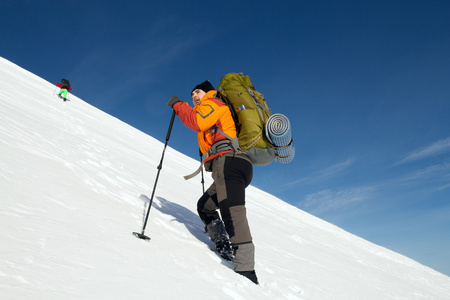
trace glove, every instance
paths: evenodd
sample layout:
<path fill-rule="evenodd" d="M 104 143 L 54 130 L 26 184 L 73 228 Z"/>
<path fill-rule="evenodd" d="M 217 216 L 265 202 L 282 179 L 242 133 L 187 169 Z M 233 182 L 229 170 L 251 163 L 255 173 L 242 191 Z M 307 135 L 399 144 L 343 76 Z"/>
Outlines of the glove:
<path fill-rule="evenodd" d="M 173 109 L 173 107 L 177 102 L 181 102 L 181 100 L 176 96 L 172 96 L 167 104 L 167 105 Z"/>

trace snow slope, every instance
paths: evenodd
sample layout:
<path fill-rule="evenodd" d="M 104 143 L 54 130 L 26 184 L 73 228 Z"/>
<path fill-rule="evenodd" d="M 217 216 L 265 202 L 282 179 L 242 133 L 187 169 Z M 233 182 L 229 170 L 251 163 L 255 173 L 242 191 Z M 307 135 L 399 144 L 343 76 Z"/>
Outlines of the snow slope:
<path fill-rule="evenodd" d="M 147 205 L 139 196 L 151 196 L 163 148 L 162 143 L 71 95 L 71 102 L 63 102 L 54 93 L 56 86 L 0 57 L 0 242 L 0 299 L 359 299 L 450 299 L 450 278 L 403 256 L 359 238 L 302 211 L 254 187 L 247 188 L 248 214 L 256 248 L 256 269 L 260 282 L 259 287 L 233 271 L 231 264 L 222 260 L 211 250 L 212 244 L 203 232 L 203 226 L 196 213 L 196 202 L 201 193 L 200 178 L 186 181 L 181 177 L 196 169 L 198 162 L 172 149 L 169 142 L 145 233 L 152 238 L 149 242 L 138 239 L 131 232 L 141 230 Z M 158 130 L 167 131 L 171 114 L 168 108 L 167 121 Z M 182 125 L 176 118 L 173 130 Z M 212 183 L 208 174 L 205 182 Z"/>

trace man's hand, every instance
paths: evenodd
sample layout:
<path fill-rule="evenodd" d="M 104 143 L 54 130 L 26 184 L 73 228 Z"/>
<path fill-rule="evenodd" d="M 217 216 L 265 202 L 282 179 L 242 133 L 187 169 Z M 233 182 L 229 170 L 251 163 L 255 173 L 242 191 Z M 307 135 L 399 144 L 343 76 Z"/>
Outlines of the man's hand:
<path fill-rule="evenodd" d="M 176 96 L 172 96 L 167 104 L 167 105 L 173 109 L 173 107 L 177 102 L 181 102 L 181 100 Z"/>

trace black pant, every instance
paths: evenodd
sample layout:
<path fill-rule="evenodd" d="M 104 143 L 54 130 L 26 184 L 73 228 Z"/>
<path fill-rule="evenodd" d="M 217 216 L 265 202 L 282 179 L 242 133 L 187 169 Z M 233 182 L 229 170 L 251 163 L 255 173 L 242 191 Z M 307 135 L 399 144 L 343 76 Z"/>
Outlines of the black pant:
<path fill-rule="evenodd" d="M 243 154 L 226 153 L 222 156 L 215 158 L 212 165 L 212 175 L 214 182 L 202 196 L 197 203 L 197 210 L 200 217 L 205 225 L 209 224 L 212 220 L 220 218 L 217 209 L 220 209 L 220 214 L 224 223 L 232 244 L 239 244 L 251 242 L 252 238 L 246 215 L 245 200 L 245 188 L 250 184 L 253 174 L 253 168 L 249 159 Z"/>

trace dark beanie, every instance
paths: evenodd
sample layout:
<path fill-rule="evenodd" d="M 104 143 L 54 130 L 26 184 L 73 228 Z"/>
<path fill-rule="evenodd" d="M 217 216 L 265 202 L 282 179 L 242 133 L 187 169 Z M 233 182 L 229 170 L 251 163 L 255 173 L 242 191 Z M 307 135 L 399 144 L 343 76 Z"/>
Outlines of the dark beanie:
<path fill-rule="evenodd" d="M 211 83 L 211 82 L 207 80 L 195 86 L 193 90 L 192 89 L 191 94 L 194 90 L 199 89 L 203 90 L 206 94 L 209 91 L 214 90 L 216 90 L 215 89 Z"/>

